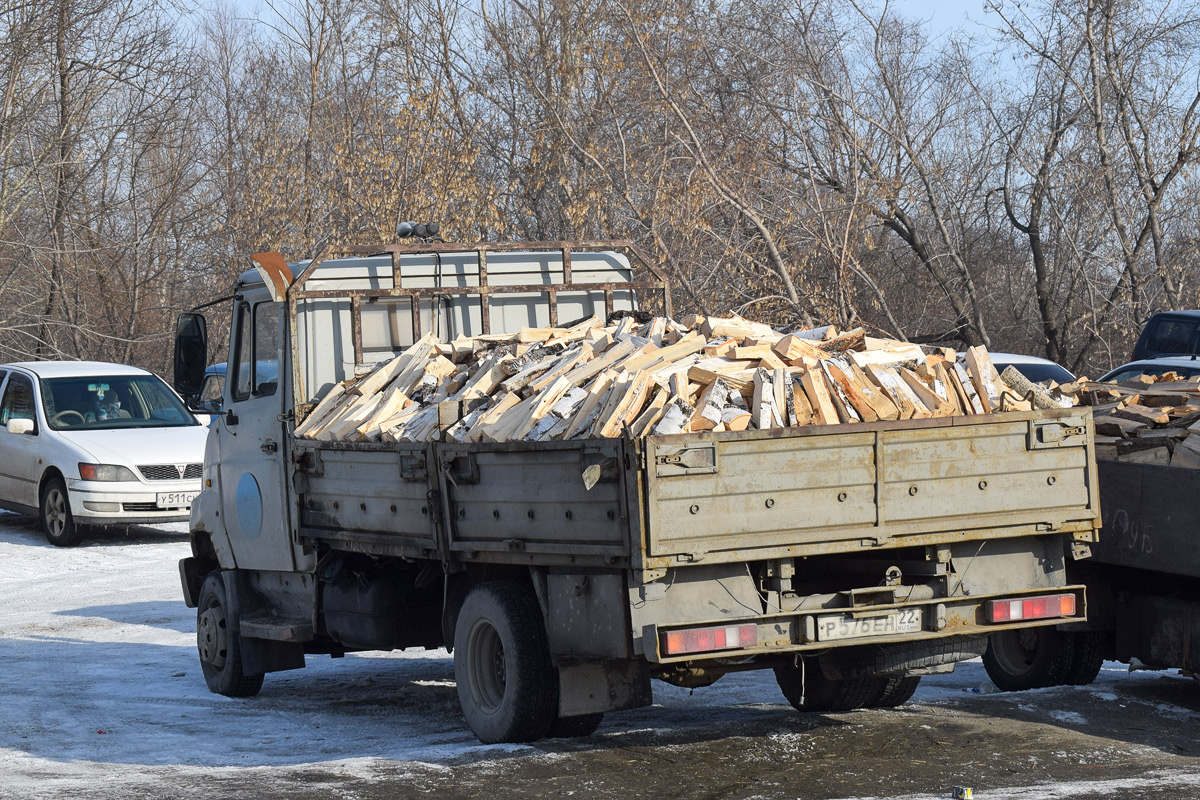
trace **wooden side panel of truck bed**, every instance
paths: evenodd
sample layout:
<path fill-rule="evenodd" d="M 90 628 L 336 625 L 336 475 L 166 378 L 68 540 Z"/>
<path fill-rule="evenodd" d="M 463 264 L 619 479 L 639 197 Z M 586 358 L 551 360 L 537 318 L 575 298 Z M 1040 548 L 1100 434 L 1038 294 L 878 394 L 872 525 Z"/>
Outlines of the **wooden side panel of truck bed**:
<path fill-rule="evenodd" d="M 643 440 L 601 439 L 560 442 L 469 444 L 366 444 L 296 443 L 301 536 L 330 541 L 361 551 L 456 560 L 568 566 L 657 568 L 800 555 L 860 552 L 867 549 L 1068 531 L 1092 532 L 1098 511 L 1089 412 L 1071 411 L 647 438 Z"/>
<path fill-rule="evenodd" d="M 1091 530 L 1098 512 L 1090 412 L 1068 410 L 730 434 L 704 434 L 646 439 L 646 567 L 663 567 L 679 564 L 847 551 L 847 545 L 859 549 L 1055 531 Z"/>

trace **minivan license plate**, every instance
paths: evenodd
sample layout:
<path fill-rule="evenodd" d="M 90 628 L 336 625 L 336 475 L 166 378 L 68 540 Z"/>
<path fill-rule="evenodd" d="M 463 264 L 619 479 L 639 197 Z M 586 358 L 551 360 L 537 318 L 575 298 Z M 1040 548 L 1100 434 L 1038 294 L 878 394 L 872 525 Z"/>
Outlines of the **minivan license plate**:
<path fill-rule="evenodd" d="M 917 608 L 895 610 L 885 615 L 865 617 L 856 617 L 849 615 L 835 615 L 817 617 L 817 639 L 823 641 L 914 633 L 922 630 L 922 610 Z"/>
<path fill-rule="evenodd" d="M 190 507 L 198 493 L 196 492 L 170 492 L 168 493 L 157 493 L 156 498 L 156 506 L 163 509 Z"/>

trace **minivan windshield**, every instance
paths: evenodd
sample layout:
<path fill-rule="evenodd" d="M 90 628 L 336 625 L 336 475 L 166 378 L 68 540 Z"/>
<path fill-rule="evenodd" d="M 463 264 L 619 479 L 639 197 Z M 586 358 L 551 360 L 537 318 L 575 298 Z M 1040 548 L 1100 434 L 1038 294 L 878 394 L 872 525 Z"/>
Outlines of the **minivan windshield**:
<path fill-rule="evenodd" d="M 200 424 L 162 380 L 152 375 L 112 375 L 104 376 L 42 379 L 41 394 L 46 418 L 50 427 L 55 430 L 179 427 Z"/>

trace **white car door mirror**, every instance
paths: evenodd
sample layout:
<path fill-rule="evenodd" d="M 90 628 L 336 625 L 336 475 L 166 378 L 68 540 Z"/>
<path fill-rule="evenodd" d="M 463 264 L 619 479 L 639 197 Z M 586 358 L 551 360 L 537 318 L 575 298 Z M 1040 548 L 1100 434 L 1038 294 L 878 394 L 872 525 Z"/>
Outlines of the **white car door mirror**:
<path fill-rule="evenodd" d="M 32 419 L 17 418 L 8 420 L 7 429 L 8 433 L 18 435 L 31 433 L 34 428 L 34 423 Z"/>

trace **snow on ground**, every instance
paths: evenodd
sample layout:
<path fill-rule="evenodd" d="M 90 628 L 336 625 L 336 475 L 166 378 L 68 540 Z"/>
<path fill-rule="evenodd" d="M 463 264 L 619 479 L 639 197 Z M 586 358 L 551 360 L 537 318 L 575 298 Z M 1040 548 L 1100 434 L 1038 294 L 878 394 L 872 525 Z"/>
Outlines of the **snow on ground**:
<path fill-rule="evenodd" d="M 47 797 L 86 790 L 89 783 L 102 779 L 107 787 L 145 779 L 148 773 L 184 776 L 201 772 L 320 767 L 369 778 L 379 764 L 439 771 L 464 760 L 481 761 L 539 750 L 515 745 L 483 746 L 470 734 L 459 712 L 450 657 L 444 651 L 349 655 L 343 659 L 312 656 L 306 669 L 269 675 L 260 696 L 246 700 L 229 699 L 207 692 L 195 652 L 194 612 L 182 603 L 176 562 L 189 553 L 183 525 L 96 536 L 75 549 L 52 548 L 28 519 L 0 513 L 0 773 L 0 797 Z M 787 707 L 769 671 L 730 675 L 712 688 L 695 692 L 655 683 L 655 708 L 608 715 L 599 735 L 618 738 L 639 731 L 665 732 L 739 723 L 784 712 Z M 934 705 L 962 701 L 964 693 L 991 689 L 980 662 L 961 664 L 954 674 L 925 679 L 914 701 Z M 1120 664 L 1110 664 L 1088 692 L 1115 697 L 1113 682 L 1130 680 Z M 1086 726 L 1086 719 L 1076 713 L 1063 723 Z M 1029 694 L 1011 696 L 1013 703 L 1032 702 Z"/>

